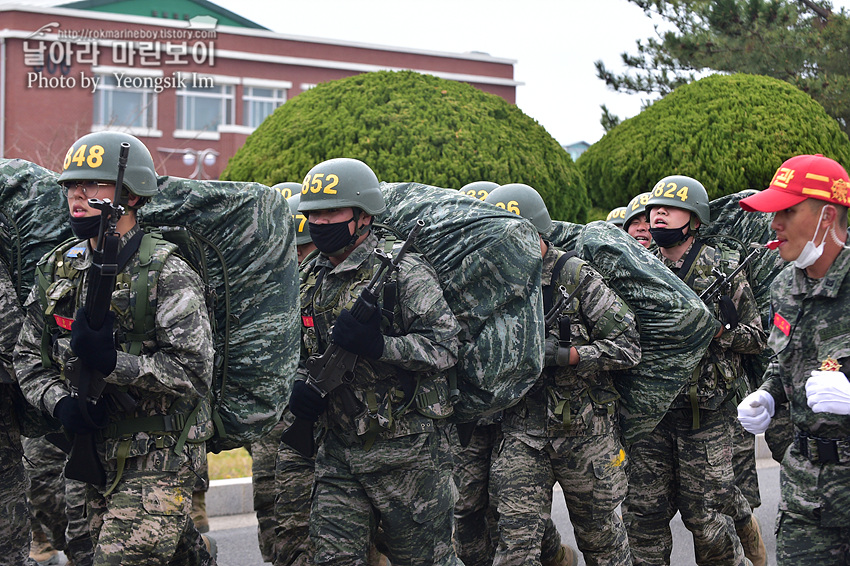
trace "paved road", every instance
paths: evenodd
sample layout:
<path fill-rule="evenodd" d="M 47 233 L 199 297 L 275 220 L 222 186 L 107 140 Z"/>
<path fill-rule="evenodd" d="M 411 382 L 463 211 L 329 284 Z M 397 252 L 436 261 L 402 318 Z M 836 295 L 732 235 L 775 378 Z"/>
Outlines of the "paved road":
<path fill-rule="evenodd" d="M 251 514 L 211 518 L 211 534 L 217 539 L 219 550 L 218 562 L 220 566 L 259 566 L 263 565 L 256 538 L 256 518 Z M 771 460 L 759 460 L 759 476 L 762 505 L 755 513 L 761 525 L 767 548 L 771 566 L 775 566 L 775 541 L 773 530 L 779 499 L 779 466 Z M 674 547 L 671 563 L 677 566 L 695 566 L 692 538 L 677 514 L 672 523 L 674 538 Z M 553 519 L 564 539 L 575 548 L 575 542 L 564 501 L 559 492 L 556 492 L 553 508 Z M 586 565 L 582 559 L 579 566 Z"/>

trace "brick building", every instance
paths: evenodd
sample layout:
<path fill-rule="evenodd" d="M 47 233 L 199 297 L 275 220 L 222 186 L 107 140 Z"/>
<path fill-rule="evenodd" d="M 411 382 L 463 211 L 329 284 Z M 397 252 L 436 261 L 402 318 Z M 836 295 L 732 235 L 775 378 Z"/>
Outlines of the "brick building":
<path fill-rule="evenodd" d="M 140 138 L 151 150 L 158 173 L 187 177 L 217 178 L 231 156 L 265 117 L 287 100 L 318 83 L 370 71 L 409 69 L 467 83 L 515 103 L 514 61 L 477 53 L 445 53 L 279 34 L 204 0 L 89 0 L 53 7 L 0 7 L 0 157 L 20 157 L 59 171 L 64 153 L 74 140 L 89 132 L 112 129 L 129 132 Z"/>

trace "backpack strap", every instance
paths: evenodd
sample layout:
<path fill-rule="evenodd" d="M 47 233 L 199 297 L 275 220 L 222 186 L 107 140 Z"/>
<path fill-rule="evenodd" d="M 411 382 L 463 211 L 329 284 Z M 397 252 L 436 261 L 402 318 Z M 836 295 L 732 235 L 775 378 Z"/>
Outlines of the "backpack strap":
<path fill-rule="evenodd" d="M 153 232 L 143 234 L 138 243 L 139 261 L 139 270 L 130 291 L 135 297 L 135 307 L 133 311 L 133 331 L 126 334 L 127 346 L 127 353 L 138 356 L 141 352 L 142 342 L 155 331 L 155 312 L 151 309 L 150 294 L 151 283 L 155 281 L 164 265 L 167 258 L 177 247 L 163 239 L 160 234 Z"/>
<path fill-rule="evenodd" d="M 35 277 L 36 291 L 42 313 L 44 313 L 44 322 L 42 331 L 40 348 L 42 368 L 50 368 L 53 364 L 50 358 L 50 354 L 52 347 L 52 334 L 60 328 L 56 319 L 52 316 L 54 305 L 47 299 L 47 291 L 54 281 L 60 278 L 67 278 L 73 273 L 64 257 L 81 241 L 76 238 L 71 238 L 61 243 L 48 253 L 37 265 L 35 271 Z"/>
<path fill-rule="evenodd" d="M 554 286 L 553 282 L 557 281 L 564 266 L 570 258 L 577 256 L 577 253 L 573 250 L 564 253 L 560 256 L 553 267 L 552 275 L 549 284 L 542 286 L 544 308 L 544 312 L 548 312 L 552 308 L 553 302 L 553 290 Z M 576 272 L 576 276 L 580 269 L 580 265 Z M 577 276 L 575 279 L 577 284 Z"/>
<path fill-rule="evenodd" d="M 694 274 L 694 265 L 695 261 L 699 255 L 701 250 L 705 245 L 700 240 L 696 240 L 692 246 L 684 260 L 682 265 L 677 272 L 677 276 L 690 287 L 693 282 Z"/>

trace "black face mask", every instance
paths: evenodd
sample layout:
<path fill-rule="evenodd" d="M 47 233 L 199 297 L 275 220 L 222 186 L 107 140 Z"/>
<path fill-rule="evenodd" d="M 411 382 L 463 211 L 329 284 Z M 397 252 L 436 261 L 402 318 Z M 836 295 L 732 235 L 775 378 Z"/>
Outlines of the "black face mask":
<path fill-rule="evenodd" d="M 650 228 L 650 233 L 654 242 L 661 248 L 668 248 L 673 247 L 685 241 L 690 235 L 689 229 L 686 233 L 682 231 L 688 224 L 678 228 Z"/>
<path fill-rule="evenodd" d="M 77 238 L 83 239 L 87 240 L 98 236 L 100 227 L 101 219 L 100 215 L 95 216 L 79 217 L 70 217 L 70 223 L 72 231 Z"/>
<path fill-rule="evenodd" d="M 322 253 L 328 256 L 338 255 L 344 252 L 346 248 L 354 243 L 359 238 L 357 234 L 353 235 L 350 233 L 349 224 L 353 219 L 337 223 L 319 224 L 309 223 L 309 231 L 313 242 Z"/>

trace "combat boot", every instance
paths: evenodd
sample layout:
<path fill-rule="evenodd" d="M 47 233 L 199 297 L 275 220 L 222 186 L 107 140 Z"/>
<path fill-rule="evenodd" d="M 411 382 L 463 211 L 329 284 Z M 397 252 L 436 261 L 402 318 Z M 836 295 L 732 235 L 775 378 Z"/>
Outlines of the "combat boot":
<path fill-rule="evenodd" d="M 41 529 L 37 528 L 32 530 L 32 540 L 30 550 L 30 558 L 39 564 L 39 566 L 57 566 L 59 563 L 59 558 L 58 551 L 54 549 L 44 533 Z"/>
<path fill-rule="evenodd" d="M 759 523 L 753 513 L 750 522 L 739 530 L 735 529 L 741 541 L 745 555 L 753 564 L 753 566 L 767 566 L 767 552 L 760 529 Z"/>
<path fill-rule="evenodd" d="M 217 544 L 215 540 L 211 536 L 204 534 L 201 536 L 205 545 L 206 549 L 210 555 L 214 560 L 217 558 Z"/>
<path fill-rule="evenodd" d="M 201 491 L 193 492 L 192 501 L 192 506 L 191 517 L 196 527 L 200 533 L 206 533 L 210 530 L 208 517 L 206 509 L 205 498 L 205 492 Z"/>
<path fill-rule="evenodd" d="M 564 544 L 562 544 L 555 558 L 551 560 L 541 560 L 542 566 L 578 566 L 578 557 L 577 552 L 570 547 Z"/>

